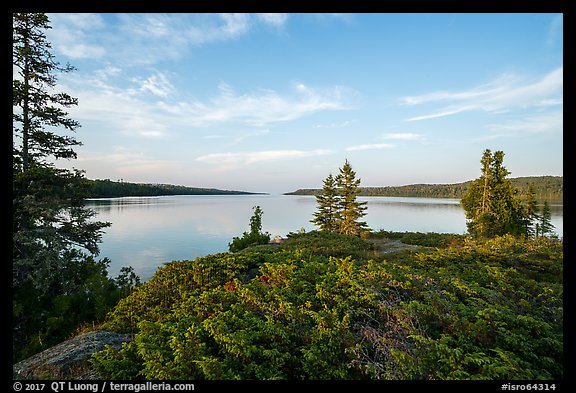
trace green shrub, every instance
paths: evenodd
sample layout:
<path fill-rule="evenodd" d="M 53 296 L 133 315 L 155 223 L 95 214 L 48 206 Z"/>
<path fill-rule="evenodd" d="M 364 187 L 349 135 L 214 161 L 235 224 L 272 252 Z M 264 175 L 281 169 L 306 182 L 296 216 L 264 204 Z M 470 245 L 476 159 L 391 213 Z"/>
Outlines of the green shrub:
<path fill-rule="evenodd" d="M 254 233 L 250 233 L 244 232 L 242 238 L 234 237 L 229 245 L 229 251 L 233 252 L 237 252 L 246 248 L 254 246 L 268 244 L 270 241 L 270 234 Z"/>
<path fill-rule="evenodd" d="M 458 247 L 430 248 L 399 258 L 387 255 L 386 259 L 362 258 L 368 244 L 358 237 L 312 232 L 292 236 L 280 248 L 252 249 L 233 254 L 221 253 L 190 261 L 168 263 L 149 281 L 138 288 L 109 314 L 106 327 L 134 331 L 135 340 L 118 351 L 110 349 L 94 356 L 93 362 L 110 378 L 183 379 L 563 379 L 563 327 L 562 244 L 556 240 L 536 241 L 505 236 L 486 241 L 463 241 Z M 340 256 L 349 252 L 357 256 Z"/>
<path fill-rule="evenodd" d="M 270 243 L 270 235 L 268 232 L 264 233 L 262 231 L 262 216 L 263 212 L 259 206 L 253 207 L 254 213 L 250 220 L 250 232 L 244 232 L 242 238 L 234 237 L 229 245 L 229 251 L 236 252 L 249 247 L 266 244 Z"/>

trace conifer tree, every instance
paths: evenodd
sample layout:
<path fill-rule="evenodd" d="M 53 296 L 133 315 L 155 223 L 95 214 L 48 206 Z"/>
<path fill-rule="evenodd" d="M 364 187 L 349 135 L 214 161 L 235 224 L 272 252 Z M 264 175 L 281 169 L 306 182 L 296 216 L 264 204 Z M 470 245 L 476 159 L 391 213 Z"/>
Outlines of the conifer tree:
<path fill-rule="evenodd" d="M 336 181 L 332 174 L 331 174 L 324 180 L 322 193 L 316 195 L 317 209 L 311 222 L 319 227 L 320 231 L 336 232 L 339 228 L 340 219 L 339 204 L 339 199 Z"/>
<path fill-rule="evenodd" d="M 357 201 L 357 197 L 360 192 L 360 179 L 356 179 L 356 173 L 352 168 L 348 160 L 346 160 L 344 166 L 339 169 L 339 173 L 336 178 L 336 182 L 339 196 L 339 212 L 340 218 L 338 232 L 342 234 L 353 235 L 357 235 L 368 227 L 365 221 L 359 221 L 365 214 L 367 202 L 361 202 Z"/>
<path fill-rule="evenodd" d="M 232 242 L 228 244 L 230 252 L 236 252 L 248 247 L 270 243 L 270 233 L 266 232 L 262 233 L 262 218 L 263 212 L 260 206 L 253 206 L 254 213 L 250 219 L 250 232 L 243 232 L 243 237 L 233 237 Z"/>
<path fill-rule="evenodd" d="M 510 173 L 503 165 L 504 153 L 497 150 L 493 155 L 490 149 L 486 149 L 481 160 L 482 168 L 482 175 L 471 183 L 468 189 L 462 197 L 461 202 L 468 220 L 467 225 L 470 234 L 482 237 L 491 237 L 508 233 L 519 235 L 527 233 L 526 216 L 519 199 L 517 197 L 518 190 L 512 186 L 511 180 L 506 178 Z"/>
<path fill-rule="evenodd" d="M 551 211 L 549 206 L 548 201 L 544 201 L 543 207 L 542 208 L 542 212 L 539 218 L 539 234 L 543 237 L 548 235 L 552 235 L 554 226 L 551 222 Z"/>
<path fill-rule="evenodd" d="M 71 333 L 63 331 L 63 327 L 73 323 L 78 312 L 88 312 L 88 306 L 73 308 L 71 297 L 96 297 L 86 288 L 88 278 L 105 282 L 107 260 L 95 262 L 93 256 L 98 255 L 101 230 L 110 224 L 92 220 L 96 213 L 84 207 L 83 200 L 89 183 L 83 176 L 82 171 L 57 168 L 53 162 L 58 159 L 76 159 L 74 148 L 81 143 L 69 135 L 61 135 L 61 131 L 75 131 L 80 124 L 69 117 L 65 109 L 77 105 L 77 99 L 61 92 L 55 92 L 57 79 L 54 73 L 73 71 L 70 65 L 60 66 L 50 51 L 51 47 L 43 31 L 50 28 L 48 17 L 44 14 L 14 13 L 13 18 L 13 251 L 13 320 L 15 357 L 18 349 L 30 344 L 34 335 L 41 346 Z"/>
<path fill-rule="evenodd" d="M 526 218 L 527 236 L 537 236 L 536 231 L 536 225 L 540 217 L 538 213 L 538 203 L 535 196 L 535 192 L 534 187 L 531 181 L 528 186 L 526 200 L 524 204 L 524 213 Z"/>
<path fill-rule="evenodd" d="M 481 160 L 482 168 L 482 175 L 483 179 L 482 190 L 482 196 L 480 205 L 478 210 L 479 214 L 485 214 L 490 212 L 490 200 L 491 202 L 489 185 L 491 181 L 491 173 L 490 169 L 492 160 L 491 150 L 486 149 Z"/>
<path fill-rule="evenodd" d="M 361 202 L 357 201 L 357 197 L 360 192 L 360 179 L 356 179 L 356 174 L 347 159 L 342 168 L 339 168 L 339 174 L 335 177 L 331 174 L 325 179 L 323 189 L 321 194 L 316 195 L 316 198 L 318 207 L 311 222 L 318 226 L 321 231 L 335 232 L 350 235 L 357 235 L 368 228 L 366 222 L 359 221 L 365 214 L 367 202 Z"/>
<path fill-rule="evenodd" d="M 250 235 L 256 235 L 261 234 L 262 226 L 262 218 L 263 212 L 260 206 L 257 206 L 253 207 L 254 212 L 251 218 L 250 219 Z"/>

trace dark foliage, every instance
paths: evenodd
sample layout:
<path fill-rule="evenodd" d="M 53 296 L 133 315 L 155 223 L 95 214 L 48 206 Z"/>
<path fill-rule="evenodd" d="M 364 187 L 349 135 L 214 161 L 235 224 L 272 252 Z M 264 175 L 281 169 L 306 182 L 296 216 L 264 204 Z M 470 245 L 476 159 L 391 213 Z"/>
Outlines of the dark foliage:
<path fill-rule="evenodd" d="M 112 181 L 108 179 L 102 180 L 90 180 L 90 187 L 88 195 L 89 198 L 107 198 L 131 196 L 155 196 L 178 195 L 237 195 L 254 194 L 250 192 L 222 190 L 218 189 L 190 187 L 184 186 L 164 184 L 155 184 L 133 183 L 121 181 Z"/>
<path fill-rule="evenodd" d="M 442 198 L 453 198 L 460 199 L 464 194 L 472 181 L 453 184 L 416 184 L 400 186 L 372 187 L 360 187 L 360 196 L 378 196 L 401 197 L 419 197 Z M 535 197 L 540 200 L 563 200 L 563 176 L 536 176 L 534 177 L 525 177 L 511 178 L 512 186 L 519 190 L 519 196 L 523 197 L 527 194 L 529 185 L 532 181 L 535 191 Z M 321 193 L 322 189 L 300 189 L 285 195 L 316 195 Z"/>

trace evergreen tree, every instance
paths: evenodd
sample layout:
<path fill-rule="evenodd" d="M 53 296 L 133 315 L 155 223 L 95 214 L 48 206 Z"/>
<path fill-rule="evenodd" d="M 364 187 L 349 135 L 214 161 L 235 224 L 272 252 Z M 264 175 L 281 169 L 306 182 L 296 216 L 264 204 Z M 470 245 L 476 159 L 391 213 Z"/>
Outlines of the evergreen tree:
<path fill-rule="evenodd" d="M 493 182 L 492 186 L 493 200 L 492 206 L 496 221 L 494 231 L 496 235 L 502 235 L 508 233 L 515 235 L 527 235 L 526 217 L 516 188 L 512 186 L 512 181 L 506 177 L 511 173 L 503 166 L 504 154 L 502 151 L 496 151 L 493 157 L 492 170 Z"/>
<path fill-rule="evenodd" d="M 538 203 L 535 196 L 535 192 L 534 187 L 532 182 L 530 182 L 527 189 L 526 200 L 524 204 L 524 214 L 526 218 L 526 222 L 527 232 L 528 236 L 538 236 L 536 232 L 536 225 L 540 217 L 538 213 Z"/>
<path fill-rule="evenodd" d="M 243 232 L 243 237 L 233 237 L 232 242 L 228 244 L 230 252 L 236 252 L 248 247 L 257 245 L 268 244 L 270 241 L 270 233 L 266 232 L 262 233 L 262 218 L 263 212 L 259 205 L 253 207 L 254 212 L 250 220 L 250 232 Z"/>
<path fill-rule="evenodd" d="M 331 174 L 324 180 L 322 193 L 316 195 L 317 209 L 311 222 L 319 227 L 321 231 L 335 232 L 339 229 L 340 217 L 338 191 L 336 181 L 332 174 Z"/>
<path fill-rule="evenodd" d="M 494 224 L 495 219 L 491 207 L 491 191 L 490 186 L 492 183 L 492 174 L 491 170 L 492 160 L 492 152 L 487 148 L 483 154 L 481 161 L 481 177 L 472 182 L 462 198 L 461 203 L 464 208 L 467 217 L 470 221 L 467 223 L 468 229 L 471 234 L 484 235 L 488 235 L 490 229 Z"/>
<path fill-rule="evenodd" d="M 253 215 L 250 220 L 250 234 L 253 235 L 260 234 L 262 229 L 262 218 L 263 212 L 260 206 L 257 206 L 253 207 L 254 212 Z"/>
<path fill-rule="evenodd" d="M 367 202 L 361 202 L 357 201 L 357 197 L 360 192 L 360 179 L 356 179 L 356 174 L 347 159 L 344 166 L 339 169 L 339 173 L 336 178 L 336 182 L 339 196 L 339 216 L 340 216 L 338 232 L 342 234 L 353 235 L 357 235 L 368 227 L 366 222 L 359 221 L 365 214 Z"/>
<path fill-rule="evenodd" d="M 467 225 L 470 234 L 481 237 L 491 237 L 508 233 L 519 235 L 527 233 L 526 216 L 519 199 L 517 197 L 518 190 L 512 186 L 511 180 L 506 178 L 511 173 L 503 166 L 504 152 L 496 151 L 493 155 L 490 149 L 486 149 L 481 160 L 482 168 L 482 175 L 471 183 L 468 189 L 462 197 L 461 202 L 468 220 Z"/>
<path fill-rule="evenodd" d="M 540 236 L 545 236 L 553 234 L 554 226 L 551 222 L 551 211 L 549 206 L 548 201 L 544 201 L 542 212 L 540 216 L 539 225 L 539 232 Z"/>
<path fill-rule="evenodd" d="M 94 261 L 93 256 L 98 255 L 102 229 L 110 224 L 92 220 L 96 213 L 83 207 L 83 199 L 89 186 L 81 171 L 60 169 L 53 164 L 54 159 L 76 159 L 74 147 L 81 144 L 72 137 L 58 134 L 57 130 L 75 131 L 79 126 L 78 122 L 68 117 L 65 108 L 77 105 L 77 100 L 64 93 L 54 92 L 57 79 L 54 72 L 69 72 L 74 69 L 69 65 L 62 67 L 54 59 L 44 33 L 50 26 L 46 14 L 30 14 L 14 13 L 13 18 L 13 267 L 14 356 L 23 355 L 19 350 L 36 342 L 39 349 L 59 341 L 70 334 L 74 323 L 95 316 L 87 314 L 89 303 L 77 303 L 81 297 L 85 301 L 96 296 L 92 291 L 105 286 L 108 260 Z M 88 289 L 88 281 L 100 284 Z"/>

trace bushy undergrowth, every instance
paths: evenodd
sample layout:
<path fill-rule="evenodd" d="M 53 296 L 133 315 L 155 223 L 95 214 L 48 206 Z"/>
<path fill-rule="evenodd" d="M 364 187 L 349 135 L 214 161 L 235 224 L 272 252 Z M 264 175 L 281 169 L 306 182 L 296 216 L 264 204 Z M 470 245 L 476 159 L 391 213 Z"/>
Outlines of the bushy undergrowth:
<path fill-rule="evenodd" d="M 130 296 L 122 300 L 108 318 L 105 328 L 135 333 L 135 340 L 118 351 L 110 348 L 94 355 L 93 362 L 103 377 L 113 379 L 505 379 L 559 379 L 563 377 L 563 295 L 562 276 L 563 253 L 561 242 L 543 239 L 536 241 L 517 239 L 507 236 L 483 242 L 464 241 L 457 247 L 431 248 L 376 258 L 370 244 L 359 238 L 330 234 L 309 233 L 292 236 L 280 249 L 250 249 L 235 253 L 216 254 L 190 261 L 168 263 Z"/>
<path fill-rule="evenodd" d="M 306 233 L 289 233 L 288 240 L 284 245 L 284 250 L 301 250 L 314 255 L 320 255 L 338 257 L 344 257 L 351 256 L 355 258 L 366 258 L 374 255 L 374 246 L 369 242 L 357 236 L 348 236 L 330 232 L 313 231 Z"/>
<path fill-rule="evenodd" d="M 446 247 L 452 245 L 456 245 L 462 242 L 466 237 L 465 235 L 461 235 L 446 233 L 438 233 L 430 232 L 432 233 L 412 232 L 397 232 L 381 230 L 370 235 L 374 238 L 386 238 L 399 240 L 407 244 L 431 247 Z"/>
<path fill-rule="evenodd" d="M 232 252 L 237 252 L 246 248 L 255 246 L 268 244 L 270 241 L 270 234 L 266 233 L 250 233 L 244 232 L 243 237 L 234 237 L 229 245 L 229 250 Z"/>

